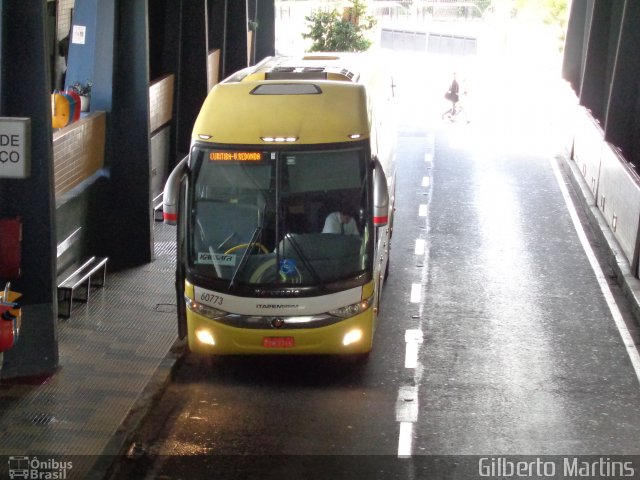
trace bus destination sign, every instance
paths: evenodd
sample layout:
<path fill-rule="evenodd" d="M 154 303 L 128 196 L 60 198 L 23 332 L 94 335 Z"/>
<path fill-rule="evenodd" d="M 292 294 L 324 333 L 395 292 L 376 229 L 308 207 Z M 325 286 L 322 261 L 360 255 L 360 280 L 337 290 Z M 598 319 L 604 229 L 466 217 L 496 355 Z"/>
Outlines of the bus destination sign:
<path fill-rule="evenodd" d="M 262 153 L 253 151 L 211 151 L 208 158 L 212 161 L 262 161 Z"/>

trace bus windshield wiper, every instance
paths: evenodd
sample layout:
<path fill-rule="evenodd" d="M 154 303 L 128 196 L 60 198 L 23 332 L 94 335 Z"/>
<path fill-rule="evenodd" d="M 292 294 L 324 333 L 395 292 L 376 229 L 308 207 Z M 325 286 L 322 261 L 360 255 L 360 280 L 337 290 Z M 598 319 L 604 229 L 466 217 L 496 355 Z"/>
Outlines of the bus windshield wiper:
<path fill-rule="evenodd" d="M 262 226 L 258 225 L 255 229 L 252 236 L 250 241 L 247 246 L 236 268 L 233 273 L 228 288 L 228 292 L 234 287 L 237 275 L 244 267 L 249 257 L 249 253 L 256 243 L 262 230 Z"/>

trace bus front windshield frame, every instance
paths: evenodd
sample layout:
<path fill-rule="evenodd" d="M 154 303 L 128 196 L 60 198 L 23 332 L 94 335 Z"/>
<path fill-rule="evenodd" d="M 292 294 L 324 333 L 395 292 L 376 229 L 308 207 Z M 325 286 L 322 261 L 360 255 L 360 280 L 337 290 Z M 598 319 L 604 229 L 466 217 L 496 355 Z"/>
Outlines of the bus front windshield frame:
<path fill-rule="evenodd" d="M 227 148 L 195 145 L 191 153 L 191 188 L 188 197 L 188 254 L 187 265 L 189 273 L 213 287 L 229 291 L 235 287 L 272 288 L 337 285 L 360 278 L 364 282 L 373 265 L 372 172 L 368 144 L 302 149 Z"/>

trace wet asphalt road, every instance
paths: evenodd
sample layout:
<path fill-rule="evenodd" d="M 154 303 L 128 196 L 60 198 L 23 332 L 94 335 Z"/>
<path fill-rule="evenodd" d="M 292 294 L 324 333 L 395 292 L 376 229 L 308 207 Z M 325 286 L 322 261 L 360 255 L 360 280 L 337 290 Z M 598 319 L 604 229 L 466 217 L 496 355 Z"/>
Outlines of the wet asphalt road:
<path fill-rule="evenodd" d="M 374 350 L 366 363 L 323 357 L 185 359 L 148 422 L 136 436 L 135 456 L 122 464 L 117 478 L 478 478 L 478 456 L 557 455 L 640 455 L 640 386 L 593 271 L 578 238 L 551 164 L 555 161 L 542 144 L 553 136 L 554 124 L 545 120 L 545 105 L 530 97 L 517 103 L 500 100 L 488 79 L 470 64 L 462 64 L 475 87 L 473 101 L 468 102 L 471 124 L 442 122 L 440 92 L 451 68 L 460 68 L 460 61 L 420 59 L 421 76 L 410 74 L 412 59 L 396 77 L 399 107 L 397 208 L 389 280 L 385 288 Z M 624 316 L 628 309 L 614 284 L 612 289 Z M 524 73 L 519 82 L 541 82 Z M 640 476 L 640 462 L 635 461 L 635 474 Z"/>

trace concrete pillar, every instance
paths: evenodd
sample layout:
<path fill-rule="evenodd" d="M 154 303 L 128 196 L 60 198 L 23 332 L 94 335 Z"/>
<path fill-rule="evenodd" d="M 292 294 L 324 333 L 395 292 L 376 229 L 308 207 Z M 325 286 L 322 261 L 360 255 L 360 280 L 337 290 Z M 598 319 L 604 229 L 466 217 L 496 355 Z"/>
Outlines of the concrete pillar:
<path fill-rule="evenodd" d="M 258 26 L 256 33 L 255 62 L 259 62 L 264 58 L 275 54 L 275 0 L 249 0 L 255 2 L 256 15 Z"/>
<path fill-rule="evenodd" d="M 147 0 L 118 0 L 116 9 L 117 21 L 114 55 L 114 79 L 111 122 L 111 155 L 109 161 L 111 176 L 109 222 L 109 243 L 113 253 L 114 266 L 133 266 L 150 262 L 153 256 L 152 221 L 150 177 L 149 86 L 147 7 Z"/>
<path fill-rule="evenodd" d="M 207 0 L 207 28 L 208 50 L 213 50 L 217 49 L 221 51 L 220 66 L 220 79 L 226 78 L 226 73 L 225 57 L 222 53 L 226 48 L 226 30 L 228 9 L 227 8 L 228 0 Z"/>
<path fill-rule="evenodd" d="M 611 86 L 611 92 L 608 110 L 606 114 L 605 133 L 605 139 L 621 149 L 625 158 L 640 168 L 640 80 L 640 62 L 638 62 L 638 52 L 640 48 L 640 3 L 636 0 L 625 0 L 619 42 Z"/>
<path fill-rule="evenodd" d="M 237 71 L 247 67 L 249 63 L 248 61 L 247 52 L 248 45 L 247 41 L 248 25 L 248 7 L 247 0 L 227 0 L 226 31 L 225 50 L 223 51 L 224 65 L 223 78 L 228 76 Z"/>
<path fill-rule="evenodd" d="M 27 117 L 31 119 L 31 170 L 27 179 L 0 179 L 0 217 L 19 216 L 23 219 L 21 277 L 12 280 L 12 288 L 22 293 L 23 315 L 21 335 L 16 345 L 5 353 L 1 378 L 29 377 L 47 375 L 54 372 L 58 365 L 56 283 L 55 276 L 56 250 L 55 246 L 52 137 L 50 95 L 51 75 L 47 56 L 45 27 L 46 17 L 46 2 L 39 0 L 2 0 L 0 4 L 2 45 L 0 61 L 0 117 Z M 3 287 L 6 279 L 0 279 Z"/>
<path fill-rule="evenodd" d="M 593 0 L 587 1 L 577 1 L 571 2 L 571 9 L 567 29 L 562 69 L 562 77 L 569 82 L 577 95 L 579 95 L 584 71 L 584 64 L 586 56 L 587 36 L 588 32 L 587 23 L 591 13 L 593 5 Z"/>
<path fill-rule="evenodd" d="M 177 88 L 179 117 L 177 127 L 178 151 L 188 154 L 193 126 L 207 93 L 207 6 L 205 0 L 182 0 L 182 22 L 180 29 L 180 45 L 178 73 L 179 77 Z"/>
<path fill-rule="evenodd" d="M 617 41 L 610 42 L 610 36 L 615 34 L 619 31 L 618 27 L 619 23 L 610 21 L 614 8 L 613 3 L 607 0 L 595 0 L 592 12 L 584 66 L 584 73 L 580 90 L 580 103 L 591 111 L 594 118 L 604 125 L 604 117 L 609 94 L 609 82 L 613 69 L 613 62 L 609 60 L 615 59 L 615 54 L 617 47 Z"/>

